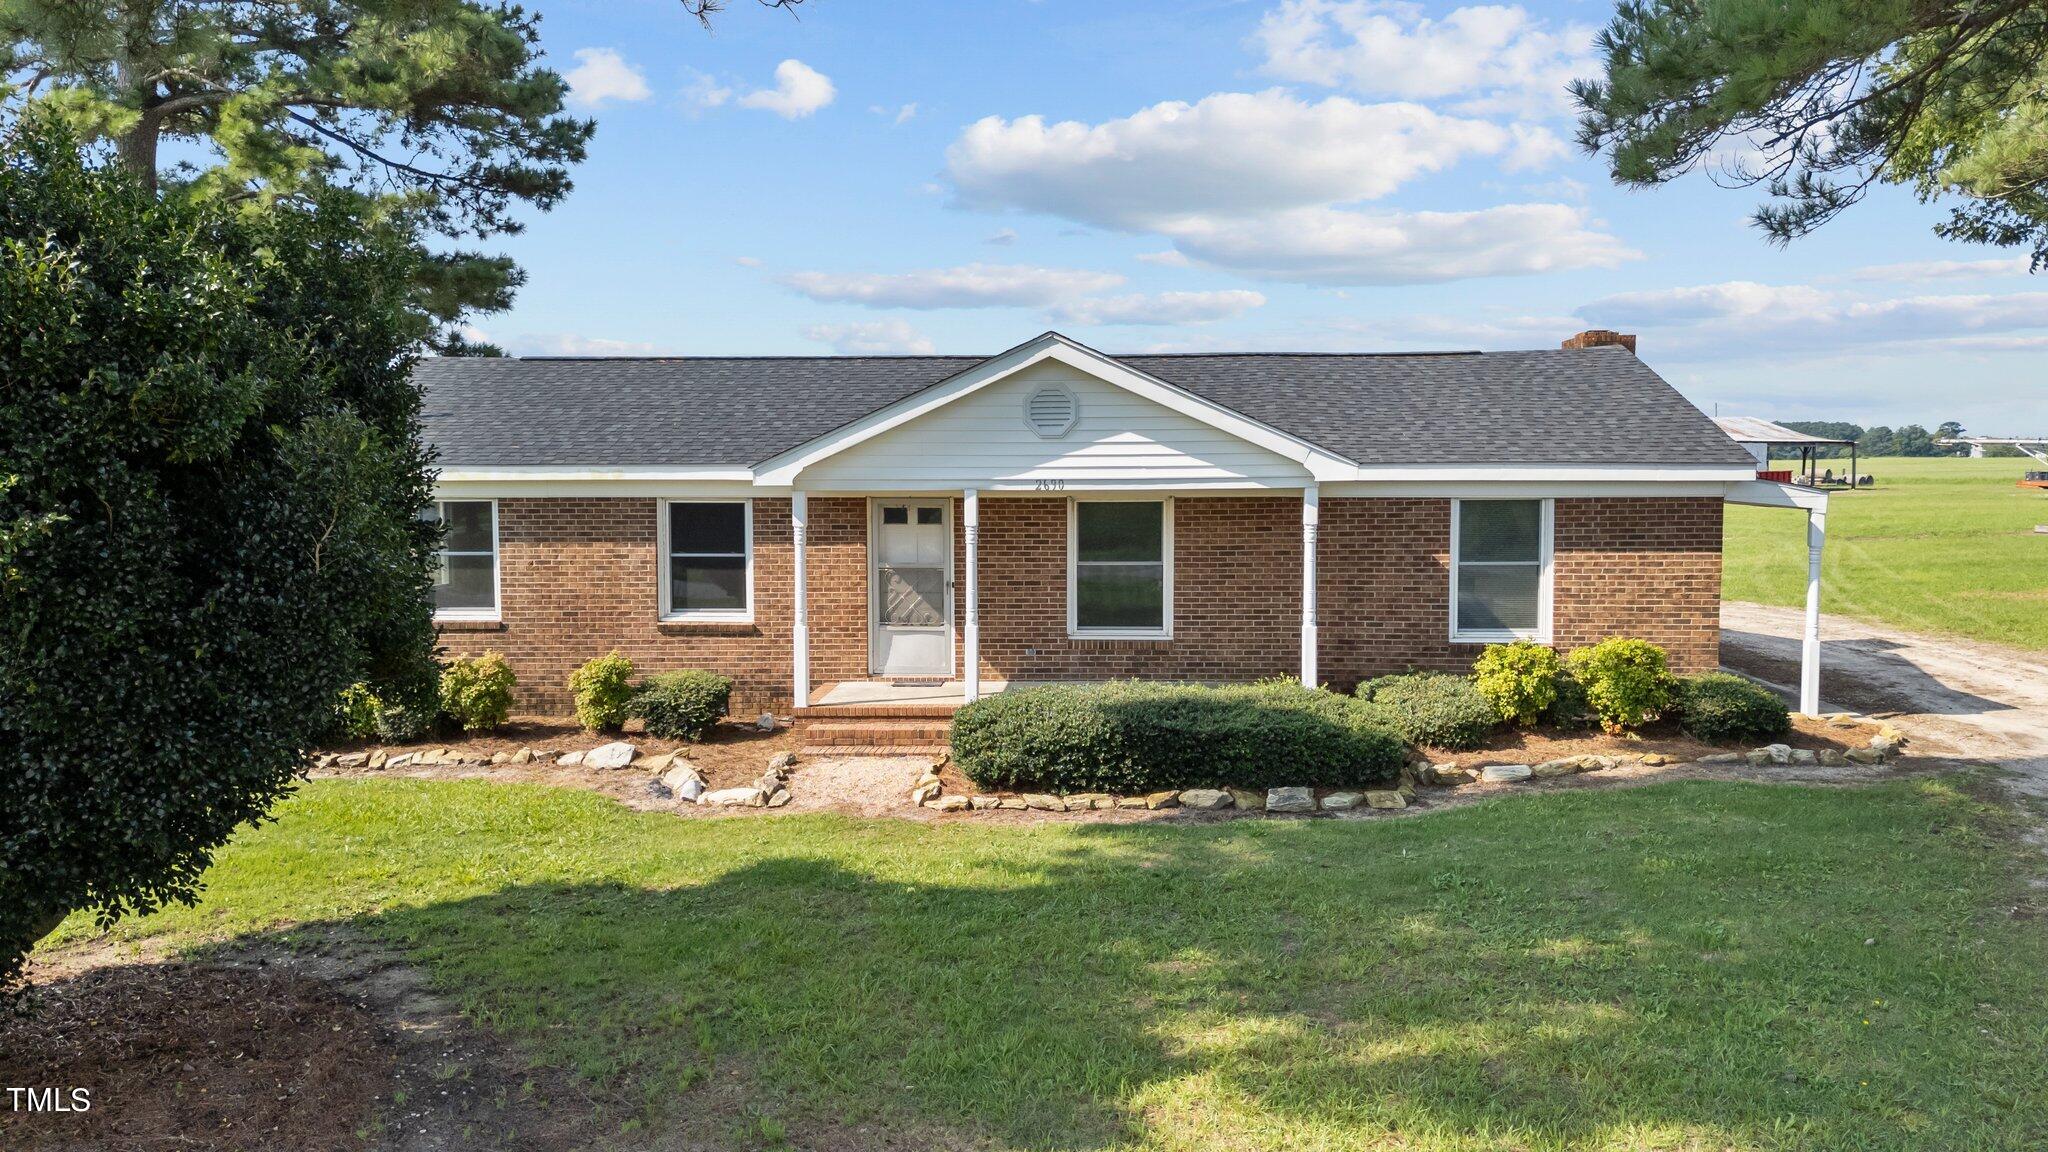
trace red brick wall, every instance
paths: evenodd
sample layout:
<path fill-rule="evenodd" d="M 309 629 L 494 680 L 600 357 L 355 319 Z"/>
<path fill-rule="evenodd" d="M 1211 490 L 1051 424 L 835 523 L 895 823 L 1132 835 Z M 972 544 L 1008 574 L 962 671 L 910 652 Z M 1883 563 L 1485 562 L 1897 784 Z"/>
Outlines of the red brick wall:
<path fill-rule="evenodd" d="M 1067 502 L 1061 497 L 984 497 L 981 502 L 982 674 L 989 679 L 1092 679 L 1137 676 L 1227 681 L 1293 674 L 1299 669 L 1300 502 L 1293 496 L 1182 497 L 1176 500 L 1173 641 L 1071 640 L 1066 631 Z M 661 623 L 658 619 L 657 501 L 643 498 L 501 499 L 501 625 L 447 625 L 441 640 L 451 654 L 502 651 L 518 673 L 522 708 L 567 711 L 567 675 L 583 661 L 617 647 L 645 671 L 705 666 L 734 677 L 736 714 L 790 704 L 791 537 L 788 499 L 758 499 L 754 509 L 755 620 L 743 625 Z M 1555 503 L 1554 638 L 1565 649 L 1617 635 L 1643 636 L 1669 648 L 1676 669 L 1699 672 L 1717 664 L 1722 504 L 1712 498 L 1560 499 Z M 1327 498 L 1321 503 L 1319 672 L 1333 686 L 1407 668 L 1463 669 L 1480 648 L 1448 642 L 1448 500 Z M 867 676 L 867 501 L 859 496 L 810 498 L 808 577 L 813 683 Z M 961 502 L 954 500 L 955 564 L 965 568 Z M 956 635 L 964 635 L 964 596 L 956 595 Z"/>
<path fill-rule="evenodd" d="M 1648 639 L 1668 648 L 1675 671 L 1710 671 L 1718 662 L 1723 503 L 1716 497 L 1556 499 L 1553 528 L 1553 642 L 1562 652 L 1621 634 Z M 1449 643 L 1449 499 L 1324 499 L 1321 506 L 1319 540 L 1319 674 L 1329 683 L 1347 687 L 1362 678 L 1413 668 L 1464 671 L 1483 646 Z"/>
<path fill-rule="evenodd" d="M 451 654 L 503 652 L 518 678 L 518 703 L 524 709 L 563 713 L 569 711 L 568 675 L 583 662 L 617 648 L 643 673 L 705 666 L 735 679 L 734 712 L 743 716 L 790 694 L 791 536 L 788 499 L 759 499 L 754 504 L 754 621 L 750 624 L 684 624 L 659 622 L 658 502 L 650 498 L 553 498 L 499 500 L 501 625 L 445 625 L 440 640 Z"/>
<path fill-rule="evenodd" d="M 1067 502 L 1065 498 L 984 498 L 981 502 L 981 643 L 983 676 L 998 679 L 1040 680 L 1160 677 L 1206 680 L 1244 680 L 1298 672 L 1300 603 L 1300 502 L 1295 496 L 1177 498 L 1174 502 L 1174 612 L 1172 641 L 1072 640 L 1067 633 Z"/>
<path fill-rule="evenodd" d="M 1723 503 L 1717 498 L 1561 499 L 1556 501 L 1554 523 L 1553 640 L 1562 651 L 1621 635 L 1647 639 L 1668 649 L 1674 671 L 1693 673 L 1712 670 L 1719 665 L 1719 613 L 1722 575 Z"/>

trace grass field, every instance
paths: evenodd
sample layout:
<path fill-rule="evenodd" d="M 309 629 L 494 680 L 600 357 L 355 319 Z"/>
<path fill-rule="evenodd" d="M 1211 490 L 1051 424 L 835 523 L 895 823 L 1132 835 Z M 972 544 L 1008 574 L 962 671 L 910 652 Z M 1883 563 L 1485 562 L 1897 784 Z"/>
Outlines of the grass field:
<path fill-rule="evenodd" d="M 765 1112 L 734 1120 L 733 1147 L 757 1148 L 856 1123 L 891 1147 L 1098 1149 L 2036 1149 L 2048 1144 L 2048 956 L 2038 922 L 2007 914 L 2028 899 L 2011 830 L 1950 780 L 1848 790 L 1699 782 L 1506 798 L 1418 819 L 1010 826 L 863 821 L 827 816 L 692 821 L 629 811 L 590 793 L 478 782 L 316 781 L 221 855 L 201 905 L 123 923 L 116 933 L 195 943 L 331 920 L 401 948 L 474 1016 L 529 1052 L 615 1093 L 641 1136 L 658 1140 L 674 1110 L 708 1106 L 693 1090 L 745 1071 Z"/>
<path fill-rule="evenodd" d="M 2034 526 L 2048 523 L 2048 492 L 2019 489 L 2014 482 L 2034 462 L 2014 459 L 1879 459 L 1861 465 L 1879 479 L 1875 489 L 1840 494 L 1831 499 L 1823 587 L 1823 610 L 1922 632 L 1954 634 L 2036 651 L 2048 651 L 2048 534 L 2034 534 Z M 1797 512 L 1730 506 L 1727 515 L 1725 598 L 1791 606 L 1804 604 L 1806 570 L 1804 517 Z"/>

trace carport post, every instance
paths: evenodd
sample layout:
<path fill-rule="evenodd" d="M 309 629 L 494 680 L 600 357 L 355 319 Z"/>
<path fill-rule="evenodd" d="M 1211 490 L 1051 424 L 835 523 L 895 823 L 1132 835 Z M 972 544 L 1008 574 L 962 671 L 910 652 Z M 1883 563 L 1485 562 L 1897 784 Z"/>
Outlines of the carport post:
<path fill-rule="evenodd" d="M 1801 659 L 1800 711 L 1809 716 L 1818 716 L 1820 708 L 1820 609 L 1822 558 L 1826 534 L 1826 511 L 1819 509 L 1809 509 L 1807 513 L 1808 577 Z"/>
<path fill-rule="evenodd" d="M 810 685 L 808 638 L 806 560 L 807 493 L 798 490 L 791 493 L 793 582 L 792 640 L 793 690 L 794 707 L 807 707 Z"/>
<path fill-rule="evenodd" d="M 1312 484 L 1304 488 L 1301 507 L 1303 542 L 1303 575 L 1301 631 L 1301 683 L 1312 688 L 1318 685 L 1317 637 L 1317 588 L 1319 509 L 1319 488 Z"/>
<path fill-rule="evenodd" d="M 980 692 L 979 649 L 978 560 L 979 496 L 978 489 L 966 488 L 963 495 L 964 531 L 964 579 L 966 583 L 964 605 L 963 699 L 969 702 L 977 700 Z"/>

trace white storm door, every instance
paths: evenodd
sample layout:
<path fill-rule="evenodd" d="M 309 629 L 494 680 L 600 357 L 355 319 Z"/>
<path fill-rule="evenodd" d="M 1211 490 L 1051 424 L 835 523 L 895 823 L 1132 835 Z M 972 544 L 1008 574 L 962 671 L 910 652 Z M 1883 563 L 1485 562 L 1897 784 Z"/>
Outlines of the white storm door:
<path fill-rule="evenodd" d="M 951 676 L 953 661 L 951 500 L 877 499 L 871 502 L 870 566 L 871 673 L 890 676 Z"/>

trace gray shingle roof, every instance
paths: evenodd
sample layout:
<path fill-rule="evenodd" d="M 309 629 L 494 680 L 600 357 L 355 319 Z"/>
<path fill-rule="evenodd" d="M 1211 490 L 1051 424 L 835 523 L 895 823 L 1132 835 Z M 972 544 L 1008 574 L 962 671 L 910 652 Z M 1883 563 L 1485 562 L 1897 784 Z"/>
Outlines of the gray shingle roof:
<path fill-rule="evenodd" d="M 1619 347 L 1449 354 L 1118 355 L 1121 362 L 1361 465 L 1606 463 L 1744 465 L 1752 458 L 1635 356 Z M 587 359 L 431 358 L 414 372 L 425 391 L 424 429 L 445 467 L 558 466 L 749 466 L 807 442 L 983 361 L 971 356 Z"/>

